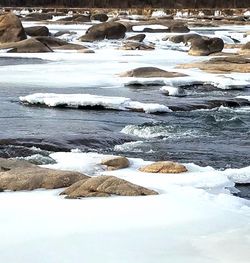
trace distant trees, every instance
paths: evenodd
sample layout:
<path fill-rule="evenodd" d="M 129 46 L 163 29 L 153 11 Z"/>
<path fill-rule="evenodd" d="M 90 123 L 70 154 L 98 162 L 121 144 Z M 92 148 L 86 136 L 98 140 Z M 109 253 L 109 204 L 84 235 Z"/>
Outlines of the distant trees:
<path fill-rule="evenodd" d="M 119 7 L 123 8 L 128 7 L 149 7 L 174 8 L 237 8 L 246 8 L 250 7 L 250 0 L 53 0 L 0 0 L 0 6 L 33 6 L 56 7 L 105 7 Z"/>

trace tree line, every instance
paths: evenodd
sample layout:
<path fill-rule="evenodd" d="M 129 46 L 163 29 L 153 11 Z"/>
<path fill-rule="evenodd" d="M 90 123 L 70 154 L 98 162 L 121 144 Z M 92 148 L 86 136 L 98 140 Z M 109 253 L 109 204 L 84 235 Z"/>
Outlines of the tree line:
<path fill-rule="evenodd" d="M 49 0 L 0 0 L 0 6 L 4 7 L 30 7 L 34 6 L 51 7 L 88 7 L 113 8 L 111 7 L 118 8 L 146 7 L 175 8 L 236 8 L 246 8 L 250 7 L 250 0 L 53 0 L 55 1 Z"/>

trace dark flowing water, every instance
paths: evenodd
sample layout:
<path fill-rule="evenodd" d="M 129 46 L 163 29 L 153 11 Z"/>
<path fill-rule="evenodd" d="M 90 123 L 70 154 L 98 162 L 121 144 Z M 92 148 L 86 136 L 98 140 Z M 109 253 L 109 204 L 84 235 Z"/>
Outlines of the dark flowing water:
<path fill-rule="evenodd" d="M 234 100 L 237 95 L 250 95 L 250 89 L 225 91 L 216 89 L 212 87 L 197 86 L 188 88 L 188 96 L 183 98 L 174 98 L 167 97 L 159 92 L 159 87 L 116 87 L 104 89 L 98 87 L 92 88 L 67 87 L 59 90 L 49 87 L 33 85 L 24 86 L 20 83 L 13 85 L 4 84 L 0 82 L 0 157 L 14 157 L 27 156 L 37 152 L 32 146 L 45 150 L 44 155 L 49 154 L 45 151 L 67 151 L 76 148 L 86 151 L 92 151 L 116 153 L 122 153 L 132 157 L 142 157 L 149 160 L 164 160 L 168 159 L 183 162 L 193 162 L 200 165 L 210 165 L 221 169 L 229 167 L 239 168 L 249 165 L 250 141 L 250 109 L 246 101 Z M 114 96 L 123 96 L 142 102 L 153 102 L 166 105 L 173 109 L 173 113 L 159 114 L 155 115 L 138 112 L 115 111 L 34 107 L 25 106 L 20 103 L 18 97 L 37 92 L 74 93 L 83 93 Z M 42 63 L 39 60 L 26 61 L 22 58 L 18 63 Z M 1 62 L 8 66 L 14 61 L 6 59 Z M 220 105 L 227 106 L 237 106 L 237 108 L 219 107 Z"/>

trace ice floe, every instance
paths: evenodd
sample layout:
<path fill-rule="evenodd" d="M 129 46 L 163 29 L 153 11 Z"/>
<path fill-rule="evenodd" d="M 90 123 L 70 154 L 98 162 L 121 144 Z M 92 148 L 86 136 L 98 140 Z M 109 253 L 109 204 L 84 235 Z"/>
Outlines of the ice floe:
<path fill-rule="evenodd" d="M 152 103 L 143 103 L 136 101 L 132 101 L 131 99 L 123 97 L 115 97 L 101 96 L 86 94 L 66 94 L 44 93 L 36 93 L 28 96 L 20 97 L 20 101 L 26 104 L 37 105 L 44 105 L 50 107 L 67 107 L 71 108 L 92 107 L 102 107 L 106 109 L 120 110 L 143 111 L 147 113 L 166 112 L 171 112 L 171 110 L 166 106 L 160 104 Z"/>

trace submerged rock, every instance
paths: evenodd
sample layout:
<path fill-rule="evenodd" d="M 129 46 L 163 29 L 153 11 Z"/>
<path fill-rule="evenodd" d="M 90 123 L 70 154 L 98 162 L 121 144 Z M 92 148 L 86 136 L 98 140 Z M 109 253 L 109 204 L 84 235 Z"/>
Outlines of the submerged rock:
<path fill-rule="evenodd" d="M 67 198 L 95 197 L 107 197 L 112 195 L 129 196 L 155 195 L 157 195 L 157 192 L 143 187 L 138 185 L 133 184 L 125 180 L 118 178 L 114 176 L 100 176 L 96 177 L 93 177 L 86 180 L 85 179 L 75 183 L 62 192 L 61 195 L 66 195 Z"/>
<path fill-rule="evenodd" d="M 12 13 L 8 13 L 6 14 L 0 15 L 0 43 L 18 42 L 19 41 L 25 40 L 27 37 L 24 29 L 20 20 L 17 16 Z"/>
<path fill-rule="evenodd" d="M 187 168 L 183 165 L 175 162 L 169 161 L 159 161 L 161 162 L 156 162 L 146 166 L 139 168 L 139 171 L 149 173 L 183 173 L 188 171 Z"/>
<path fill-rule="evenodd" d="M 101 164 L 104 165 L 106 165 L 108 168 L 108 170 L 115 170 L 129 167 L 130 162 L 129 161 L 126 157 L 120 156 L 112 156 L 112 157 L 102 160 Z"/>
<path fill-rule="evenodd" d="M 179 77 L 188 76 L 182 73 L 165 71 L 159 68 L 153 67 L 140 67 L 120 74 L 119 76 L 122 77 L 134 77 L 147 78 L 162 77 L 166 78 Z"/>

